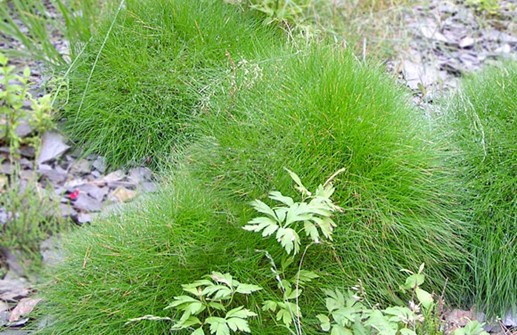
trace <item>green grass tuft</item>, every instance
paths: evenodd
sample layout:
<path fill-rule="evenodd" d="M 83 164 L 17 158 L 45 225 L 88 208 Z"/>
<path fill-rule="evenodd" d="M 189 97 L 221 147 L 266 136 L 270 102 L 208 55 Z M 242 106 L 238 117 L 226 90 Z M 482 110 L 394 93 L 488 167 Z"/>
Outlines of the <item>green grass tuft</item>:
<path fill-rule="evenodd" d="M 446 126 L 451 132 L 451 140 L 457 147 L 459 154 L 455 164 L 460 167 L 467 187 L 466 198 L 466 209 L 470 214 L 470 219 L 474 225 L 470 243 L 471 250 L 475 257 L 467 272 L 468 280 L 473 283 L 475 302 L 478 307 L 490 316 L 503 316 L 511 309 L 517 309 L 517 273 L 515 265 L 517 257 L 517 198 L 516 194 L 517 176 L 517 148 L 516 144 L 517 128 L 517 63 L 507 63 L 499 68 L 494 67 L 469 77 L 464 81 L 462 90 L 447 107 L 450 117 Z"/>
<path fill-rule="evenodd" d="M 89 152 L 95 152 L 106 157 L 109 165 L 117 166 L 151 161 L 154 165 L 167 160 L 174 147 L 188 136 L 185 132 L 185 128 L 195 114 L 203 113 L 212 96 L 219 93 L 219 81 L 231 74 L 232 65 L 244 60 L 249 60 L 283 43 L 284 38 L 280 32 L 271 27 L 264 26 L 254 14 L 226 4 L 222 1 L 152 0 L 137 1 L 129 0 L 117 15 L 108 16 L 94 33 L 91 40 L 68 76 L 70 90 L 62 116 L 65 120 L 64 128 L 70 137 Z"/>
<path fill-rule="evenodd" d="M 459 198 L 455 193 L 459 182 L 442 164 L 448 155 L 434 138 L 430 122 L 411 106 L 405 93 L 378 69 L 373 69 L 356 61 L 349 53 L 322 48 L 284 58 L 276 64 L 264 65 L 264 80 L 251 90 L 242 92 L 235 102 L 222 101 L 218 111 L 201 126 L 201 132 L 208 135 L 205 141 L 187 150 L 187 157 L 195 174 L 212 187 L 230 193 L 237 203 L 265 197 L 270 189 L 289 190 L 291 182 L 283 170 L 284 166 L 296 172 L 310 188 L 314 188 L 324 179 L 340 168 L 347 169 L 338 178 L 335 200 L 346 211 L 337 218 L 338 226 L 335 236 L 335 244 L 346 271 L 338 274 L 335 263 L 327 271 L 334 274 L 340 285 L 349 286 L 361 278 L 373 301 L 393 301 L 403 275 L 399 269 L 414 269 L 424 261 L 434 291 L 439 292 L 447 285 L 450 299 L 456 301 L 459 297 L 457 277 L 459 267 L 466 258 L 462 248 L 465 225 L 460 219 Z"/>
<path fill-rule="evenodd" d="M 314 188 L 341 167 L 347 170 L 337 178 L 335 201 L 346 210 L 336 218 L 335 251 L 323 245 L 310 247 L 304 268 L 315 271 L 322 277 L 317 285 L 304 291 L 301 304 L 306 320 L 306 334 L 319 334 L 312 316 L 323 309 L 320 287 L 330 286 L 342 288 L 354 285 L 361 279 L 372 301 L 386 302 L 397 300 L 396 294 L 405 277 L 402 268 L 414 270 L 424 261 L 431 288 L 440 293 L 448 277 L 451 281 L 448 287 L 452 297 L 457 290 L 453 279 L 465 257 L 460 246 L 463 228 L 454 211 L 453 179 L 441 168 L 442 152 L 432 144 L 428 124 L 409 104 L 404 93 L 378 70 L 373 70 L 354 60 L 350 54 L 323 49 L 304 51 L 260 64 L 263 76 L 251 89 L 235 89 L 232 94 L 215 99 L 209 114 L 201 119 L 192 131 L 207 134 L 206 139 L 186 149 L 182 162 L 174 173 L 173 182 L 159 194 L 118 218 L 114 217 L 68 236 L 65 245 L 68 252 L 68 261 L 53 272 L 55 279 L 43 292 L 48 304 L 44 311 L 56 317 L 55 325 L 43 330 L 42 334 L 167 334 L 170 323 L 146 321 L 125 325 L 126 320 L 149 314 L 171 316 L 163 309 L 180 290 L 180 284 L 190 282 L 213 270 L 231 272 L 236 279 L 266 287 L 256 299 L 273 297 L 276 285 L 267 259 L 255 251 L 267 249 L 277 260 L 282 252 L 275 241 L 240 229 L 255 214 L 248 203 L 255 198 L 264 199 L 268 191 L 275 189 L 294 196 L 292 181 L 282 168 L 287 167 L 298 173 L 308 188 Z M 253 334 L 286 334 L 287 330 L 278 325 L 265 312 L 257 311 L 260 315 L 252 324 Z"/>

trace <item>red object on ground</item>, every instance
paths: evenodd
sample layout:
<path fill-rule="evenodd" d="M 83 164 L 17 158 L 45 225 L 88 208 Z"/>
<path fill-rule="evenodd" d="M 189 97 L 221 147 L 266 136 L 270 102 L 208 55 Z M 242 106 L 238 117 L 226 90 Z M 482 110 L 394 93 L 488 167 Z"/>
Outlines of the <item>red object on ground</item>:
<path fill-rule="evenodd" d="M 78 198 L 80 191 L 79 189 L 76 189 L 68 195 L 69 199 L 74 200 L 76 200 Z"/>

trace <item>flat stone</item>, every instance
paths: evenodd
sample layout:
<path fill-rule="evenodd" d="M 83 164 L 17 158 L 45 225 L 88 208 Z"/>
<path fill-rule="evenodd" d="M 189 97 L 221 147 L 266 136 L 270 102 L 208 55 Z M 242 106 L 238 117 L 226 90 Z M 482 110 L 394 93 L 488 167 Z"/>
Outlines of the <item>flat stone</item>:
<path fill-rule="evenodd" d="M 100 156 L 95 159 L 95 160 L 92 164 L 93 167 L 102 174 L 105 173 L 106 169 L 106 163 L 104 158 Z"/>
<path fill-rule="evenodd" d="M 8 330 L 0 332 L 0 335 L 29 335 L 30 333 L 29 331 L 21 330 Z"/>
<path fill-rule="evenodd" d="M 62 217 L 69 217 L 77 215 L 77 211 L 71 205 L 67 203 L 61 203 L 60 202 L 59 207 L 61 214 Z M 68 203 L 68 200 L 67 201 Z"/>
<path fill-rule="evenodd" d="M 508 311 L 508 312 L 505 316 L 502 321 L 505 326 L 508 327 L 517 327 L 517 305 L 512 314 L 512 311 Z"/>
<path fill-rule="evenodd" d="M 0 165 L 0 172 L 1 174 L 5 174 L 7 175 L 11 174 L 11 164 L 7 162 L 5 162 Z"/>
<path fill-rule="evenodd" d="M 40 164 L 38 168 L 38 172 L 42 175 L 49 179 L 54 185 L 63 183 L 67 178 L 67 174 L 60 171 L 48 165 L 44 164 Z"/>
<path fill-rule="evenodd" d="M 133 168 L 129 170 L 128 176 L 129 180 L 130 180 L 138 184 L 139 184 L 145 181 L 150 181 L 152 178 L 152 172 L 149 168 L 143 167 L 136 167 L 138 168 Z"/>
<path fill-rule="evenodd" d="M 79 213 L 77 216 L 77 223 L 81 224 L 90 223 L 93 221 L 93 218 L 91 214 L 87 213 Z"/>
<path fill-rule="evenodd" d="M 80 159 L 80 160 L 73 162 L 70 167 L 70 173 L 74 174 L 75 175 L 81 175 L 88 174 L 91 170 L 91 164 L 88 160 L 84 159 Z"/>
<path fill-rule="evenodd" d="M 81 192 L 85 192 L 86 193 L 98 201 L 102 202 L 104 198 L 108 193 L 110 188 L 106 187 L 100 187 L 96 185 L 90 184 L 83 184 L 85 185 L 78 186 L 78 188 Z"/>
<path fill-rule="evenodd" d="M 40 243 L 40 252 L 42 256 L 43 262 L 46 266 L 53 267 L 60 264 L 64 261 L 64 255 L 62 250 L 60 247 L 59 240 L 56 239 L 56 237 L 52 237 Z"/>
<path fill-rule="evenodd" d="M 157 190 L 157 186 L 155 183 L 151 182 L 145 182 L 141 184 L 140 183 L 140 187 L 143 192 L 147 192 L 149 193 L 156 192 Z"/>
<path fill-rule="evenodd" d="M 113 191 L 109 198 L 113 201 L 121 203 L 127 202 L 133 199 L 137 194 L 137 192 L 128 189 L 124 187 L 119 187 Z"/>
<path fill-rule="evenodd" d="M 42 137 L 42 144 L 40 153 L 36 163 L 41 164 L 59 158 L 63 153 L 67 151 L 70 147 L 66 145 L 63 136 L 55 132 L 46 132 Z"/>
<path fill-rule="evenodd" d="M 24 145 L 20 147 L 19 151 L 20 155 L 27 158 L 31 158 L 31 159 L 35 157 L 35 150 L 32 146 Z"/>
<path fill-rule="evenodd" d="M 16 135 L 20 137 L 20 138 L 24 138 L 30 135 L 34 131 L 32 127 L 30 125 L 28 120 L 26 119 L 21 119 L 18 126 L 15 130 Z"/>
<path fill-rule="evenodd" d="M 18 258 L 16 254 L 9 249 L 5 247 L 0 247 L 0 254 L 2 254 L 5 259 L 5 261 L 7 264 L 9 271 L 17 277 L 23 277 L 25 274 L 25 270 L 24 272 L 22 265 L 18 262 Z"/>
<path fill-rule="evenodd" d="M 19 278 L 17 279 L 4 279 L 0 281 L 0 300 L 7 301 L 17 301 L 22 298 L 26 297 L 30 294 L 30 290 L 28 284 L 25 280 Z"/>
<path fill-rule="evenodd" d="M 460 40 L 459 45 L 459 47 L 463 49 L 470 48 L 474 46 L 475 41 L 472 37 L 468 37 L 468 36 Z"/>
<path fill-rule="evenodd" d="M 9 304 L 5 303 L 7 302 L 0 301 L 0 312 L 3 312 L 9 310 L 10 308 Z"/>
<path fill-rule="evenodd" d="M 91 212 L 96 212 L 100 211 L 102 207 L 102 203 L 101 202 L 86 194 L 82 192 L 80 192 L 77 198 L 74 203 L 73 201 L 73 206 L 76 210 L 80 211 Z"/>

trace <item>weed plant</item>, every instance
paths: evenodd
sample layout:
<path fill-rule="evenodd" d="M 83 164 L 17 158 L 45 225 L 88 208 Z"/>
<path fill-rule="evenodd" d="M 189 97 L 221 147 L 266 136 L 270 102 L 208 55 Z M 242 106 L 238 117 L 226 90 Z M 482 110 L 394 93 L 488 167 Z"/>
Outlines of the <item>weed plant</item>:
<path fill-rule="evenodd" d="M 282 34 L 271 27 L 264 26 L 254 13 L 245 12 L 238 7 L 226 4 L 222 1 L 152 0 L 128 0 L 117 15 L 107 16 L 69 74 L 69 95 L 62 116 L 65 120 L 64 128 L 77 145 L 83 145 L 88 152 L 96 152 L 106 157 L 108 164 L 113 166 L 150 161 L 155 164 L 166 159 L 178 143 L 189 136 L 184 132 L 194 115 L 202 113 L 213 96 L 219 93 L 219 82 L 231 73 L 232 66 L 242 61 L 250 60 L 282 43 Z"/>
<path fill-rule="evenodd" d="M 274 239 L 264 239 L 241 228 L 255 215 L 248 203 L 255 199 L 264 199 L 270 190 L 278 190 L 287 195 L 294 195 L 291 178 L 285 173 L 284 166 L 298 173 L 309 189 L 314 189 L 321 181 L 341 168 L 346 168 L 335 180 L 335 201 L 345 211 L 335 217 L 334 248 L 316 244 L 308 250 L 305 268 L 318 274 L 323 287 L 344 288 L 356 285 L 359 278 L 368 290 L 372 302 L 398 301 L 397 293 L 406 276 L 399 269 L 415 269 L 425 261 L 432 291 L 441 292 L 448 278 L 450 296 L 457 292 L 454 276 L 465 257 L 461 248 L 463 226 L 456 216 L 453 189 L 456 185 L 441 165 L 442 153 L 431 143 L 431 135 L 424 119 L 409 106 L 405 94 L 378 70 L 369 68 L 353 59 L 349 53 L 323 49 L 302 51 L 260 64 L 264 76 L 250 89 L 244 89 L 237 77 L 235 89 L 213 99 L 211 113 L 198 120 L 191 131 L 207 134 L 205 141 L 187 147 L 173 175 L 172 183 L 157 195 L 121 216 L 107 219 L 66 237 L 67 261 L 51 273 L 55 278 L 44 291 L 48 301 L 44 312 L 54 315 L 57 320 L 42 334 L 166 334 L 171 326 L 168 322 L 143 321 L 125 324 L 128 320 L 150 315 L 169 317 L 169 311 L 162 310 L 181 292 L 181 284 L 192 282 L 212 271 L 229 272 L 239 281 L 264 287 L 256 296 L 261 301 L 279 299 L 269 260 L 255 250 L 268 250 L 273 259 L 281 259 L 283 251 Z M 285 334 L 289 332 L 262 310 L 252 310 L 259 315 L 249 323 L 253 334 Z M 324 298 L 318 286 L 304 289 L 302 301 L 304 315 L 315 315 L 324 311 L 317 308 Z M 319 334 L 317 319 L 306 323 L 307 334 Z M 254 307 L 254 293 L 245 304 Z"/>
<path fill-rule="evenodd" d="M 471 250 L 475 257 L 468 272 L 469 279 L 473 284 L 476 305 L 491 316 L 503 316 L 511 309 L 517 308 L 517 273 L 514 262 L 517 258 L 517 197 L 515 191 L 517 180 L 517 149 L 516 145 L 517 123 L 517 63 L 507 63 L 503 66 L 491 68 L 467 78 L 463 83 L 463 89 L 450 103 L 446 104 L 449 116 L 446 120 L 451 142 L 457 145 L 458 157 L 453 163 L 460 168 L 467 186 L 466 193 L 466 208 L 474 225 L 470 243 Z"/>
<path fill-rule="evenodd" d="M 8 0 L 1 3 L 0 10 L 0 30 L 3 36 L 16 41 L 24 47 L 22 50 L 11 48 L 1 51 L 11 56 L 22 56 L 42 61 L 54 66 L 63 65 L 67 60 L 74 57 L 89 39 L 97 24 L 97 19 L 101 14 L 110 12 L 112 1 L 94 0 L 71 1 L 63 0 L 40 1 L 36 0 Z M 69 50 L 60 50 L 55 42 L 59 39 L 65 38 L 68 42 Z"/>

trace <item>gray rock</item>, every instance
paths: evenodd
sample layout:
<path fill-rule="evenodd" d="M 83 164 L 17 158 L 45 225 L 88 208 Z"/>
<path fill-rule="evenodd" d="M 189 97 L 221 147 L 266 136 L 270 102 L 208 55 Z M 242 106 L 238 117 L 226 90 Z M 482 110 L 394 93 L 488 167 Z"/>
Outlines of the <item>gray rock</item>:
<path fill-rule="evenodd" d="M 152 178 L 152 172 L 149 168 L 143 167 L 136 167 L 138 168 L 133 168 L 129 170 L 129 172 L 128 176 L 129 180 L 135 182 L 133 183 L 139 184 L 145 181 L 150 181 Z"/>
<path fill-rule="evenodd" d="M 87 213 L 79 213 L 77 216 L 77 222 L 80 224 L 91 223 L 93 220 L 93 218 L 91 214 Z"/>
<path fill-rule="evenodd" d="M 42 144 L 40 153 L 36 163 L 41 164 L 58 158 L 71 147 L 65 144 L 64 138 L 60 134 L 53 132 L 46 132 L 42 137 Z"/>
<path fill-rule="evenodd" d="M 474 46 L 475 40 L 471 37 L 467 36 L 460 40 L 459 45 L 460 48 L 465 49 L 470 48 Z"/>
<path fill-rule="evenodd" d="M 24 138 L 28 136 L 34 131 L 32 127 L 30 125 L 28 120 L 26 119 L 21 119 L 18 126 L 15 130 L 16 135 L 20 137 L 20 138 Z"/>
<path fill-rule="evenodd" d="M 51 167 L 51 166 L 44 164 L 40 164 L 38 168 L 38 172 L 43 176 L 47 178 L 55 185 L 63 183 L 67 178 L 67 174 L 56 169 Z"/>
<path fill-rule="evenodd" d="M 31 146 L 23 145 L 25 146 L 21 146 L 19 150 L 20 155 L 27 158 L 31 158 L 31 159 L 35 157 L 35 149 Z"/>
<path fill-rule="evenodd" d="M 70 173 L 74 174 L 75 175 L 81 175 L 88 174 L 91 170 L 91 164 L 88 160 L 84 159 L 80 159 L 80 160 L 73 162 L 70 167 Z"/>
<path fill-rule="evenodd" d="M 109 191 L 108 187 L 101 187 L 91 184 L 85 184 L 78 187 L 78 189 L 82 192 L 84 192 L 98 201 L 101 202 L 108 193 Z"/>
<path fill-rule="evenodd" d="M 12 275 L 8 274 L 3 280 L 0 280 L 0 300 L 7 301 L 16 301 L 29 295 L 31 291 L 30 291 L 28 283 L 24 280 L 20 278 L 12 278 Z"/>
<path fill-rule="evenodd" d="M 23 268 L 19 262 L 16 253 L 5 247 L 0 247 L 0 252 L 4 257 L 8 267 L 9 271 L 17 277 L 22 277 L 26 274 Z"/>
<path fill-rule="evenodd" d="M 141 184 L 140 183 L 140 187 L 142 191 L 150 193 L 158 191 L 157 190 L 157 186 L 155 183 L 151 182 L 145 182 Z"/>
<path fill-rule="evenodd" d="M 512 311 L 508 311 L 502 321 L 505 326 L 508 327 L 517 327 L 517 307 L 516 305 L 512 313 Z"/>
<path fill-rule="evenodd" d="M 59 204 L 59 208 L 62 217 L 69 217 L 77 215 L 77 211 L 69 204 L 67 203 L 61 203 Z M 68 202 L 68 199 L 66 199 L 66 202 Z"/>
<path fill-rule="evenodd" d="M 100 211 L 102 207 L 102 203 L 99 201 L 82 192 L 80 192 L 75 202 L 73 202 L 73 206 L 76 210 L 80 211 L 89 212 L 96 212 Z"/>
<path fill-rule="evenodd" d="M 40 252 L 43 258 L 43 262 L 46 266 L 53 267 L 60 264 L 64 261 L 64 255 L 59 243 L 58 237 L 53 237 L 48 239 L 41 242 L 40 247 Z"/>
<path fill-rule="evenodd" d="M 7 162 L 5 162 L 0 165 L 0 172 L 1 174 L 5 174 L 7 175 L 11 174 L 11 164 Z"/>
<path fill-rule="evenodd" d="M 102 174 L 106 171 L 106 163 L 104 158 L 100 156 L 95 159 L 95 160 L 92 164 L 93 167 Z"/>

